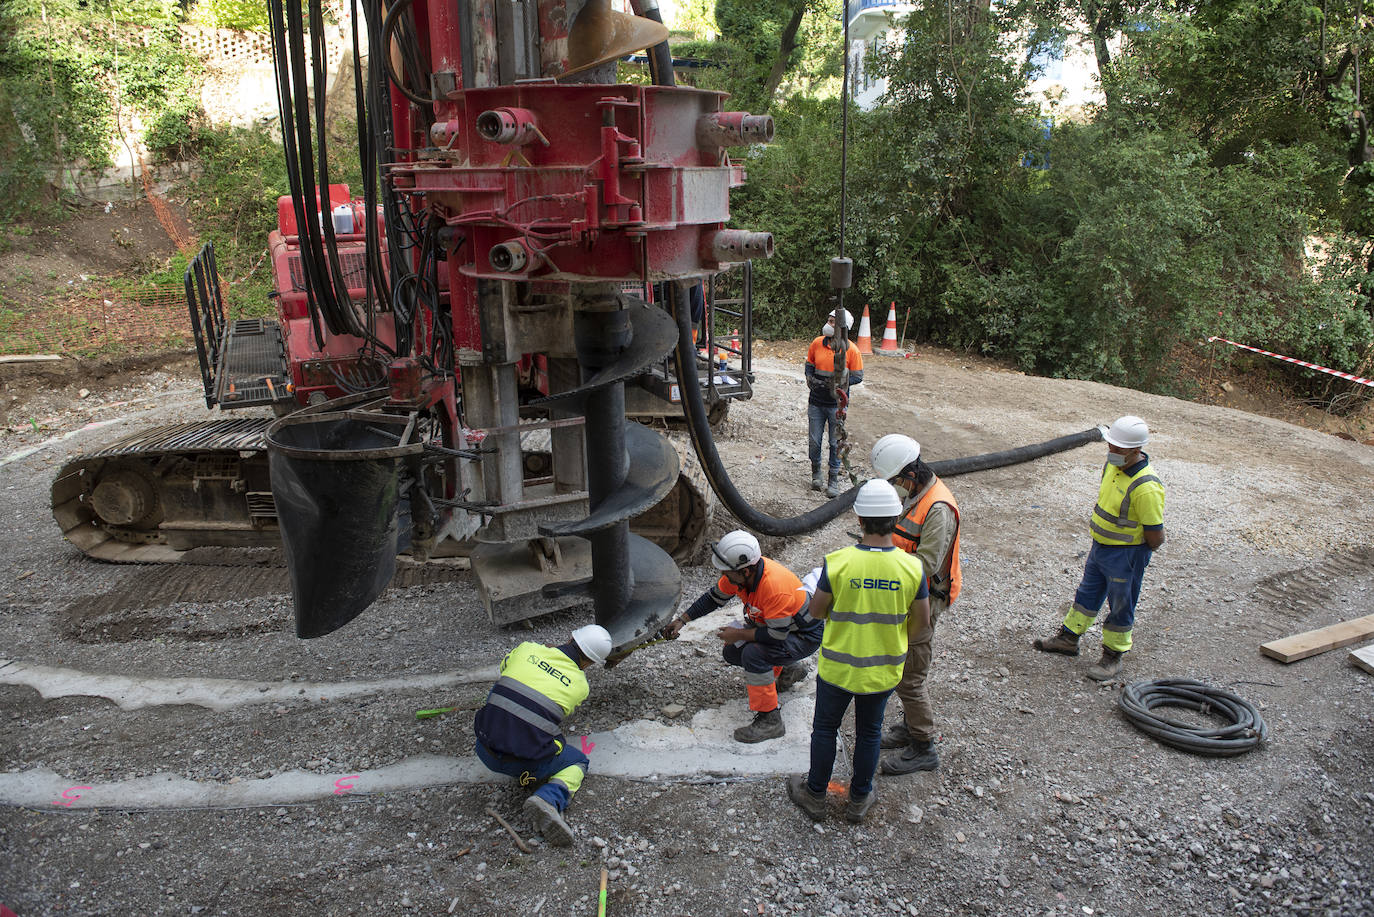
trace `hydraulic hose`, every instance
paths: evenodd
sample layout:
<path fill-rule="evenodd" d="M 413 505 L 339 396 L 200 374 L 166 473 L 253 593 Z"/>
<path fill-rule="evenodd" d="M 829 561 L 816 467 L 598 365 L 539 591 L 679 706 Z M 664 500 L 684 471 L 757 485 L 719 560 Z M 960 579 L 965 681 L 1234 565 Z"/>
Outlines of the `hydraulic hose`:
<path fill-rule="evenodd" d="M 1189 679 L 1166 679 L 1132 684 L 1124 689 L 1118 700 L 1120 709 L 1133 725 L 1167 745 L 1198 754 L 1213 756 L 1235 756 L 1250 750 L 1267 740 L 1267 724 L 1253 705 L 1231 692 Z M 1166 706 L 1182 707 L 1206 715 L 1216 715 L 1230 720 L 1232 725 L 1218 729 L 1208 729 L 1174 721 L 1154 714 L 1154 708 Z"/>
<path fill-rule="evenodd" d="M 682 282 L 673 282 L 671 299 L 679 333 L 679 342 L 674 354 L 674 364 L 689 434 L 703 471 L 714 492 L 730 511 L 748 528 L 766 535 L 786 537 L 812 532 L 834 519 L 851 507 L 858 491 L 856 487 L 805 513 L 790 518 L 777 518 L 755 509 L 734 486 L 720 458 L 712 436 L 705 406 L 701 396 L 695 349 L 692 339 L 688 285 Z"/>
<path fill-rule="evenodd" d="M 653 85 L 671 86 L 675 85 L 675 80 L 669 43 L 666 40 L 648 48 L 647 52 Z M 632 0 L 631 4 L 634 14 L 664 25 L 658 0 Z"/>
<path fill-rule="evenodd" d="M 857 493 L 857 486 L 806 513 L 786 518 L 778 518 L 755 509 L 733 484 L 716 449 L 700 390 L 695 348 L 692 341 L 687 284 L 680 282 L 671 284 L 673 312 L 678 325 L 679 341 L 674 353 L 674 364 L 689 435 L 705 476 L 719 499 L 746 527 L 765 535 L 788 537 L 815 531 L 850 508 Z M 1025 462 L 1100 440 L 1102 436 L 1100 428 L 1094 428 L 1041 443 L 998 452 L 931 463 L 931 467 L 940 477 L 952 476 Z"/>
<path fill-rule="evenodd" d="M 1085 431 L 1056 438 L 1045 442 L 982 455 L 965 457 L 929 463 L 930 468 L 940 477 L 949 477 L 1022 463 L 1102 440 L 1102 432 L 1098 426 Z"/>

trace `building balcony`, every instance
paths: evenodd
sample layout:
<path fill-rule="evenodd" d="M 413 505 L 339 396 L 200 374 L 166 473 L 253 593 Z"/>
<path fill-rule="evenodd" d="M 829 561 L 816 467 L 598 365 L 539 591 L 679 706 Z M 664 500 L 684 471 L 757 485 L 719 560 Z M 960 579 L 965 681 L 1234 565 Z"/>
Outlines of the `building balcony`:
<path fill-rule="evenodd" d="M 912 4 L 903 0 L 848 0 L 847 11 L 851 40 L 861 40 L 887 28 L 889 14 L 900 18 L 912 10 Z"/>

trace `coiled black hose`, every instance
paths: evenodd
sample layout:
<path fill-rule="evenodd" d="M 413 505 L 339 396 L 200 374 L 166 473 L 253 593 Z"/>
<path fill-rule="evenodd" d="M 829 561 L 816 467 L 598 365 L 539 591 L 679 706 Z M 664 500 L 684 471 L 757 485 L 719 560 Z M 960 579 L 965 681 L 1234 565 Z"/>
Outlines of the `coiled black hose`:
<path fill-rule="evenodd" d="M 1239 755 L 1256 747 L 1267 739 L 1267 726 L 1256 708 L 1232 692 L 1189 679 L 1165 679 L 1131 684 L 1122 691 L 1118 701 L 1121 711 L 1133 725 L 1167 745 L 1197 754 L 1222 757 Z M 1217 715 L 1229 719 L 1233 725 L 1217 729 L 1200 728 L 1155 715 L 1152 710 L 1167 706 L 1181 707 L 1206 715 Z"/>

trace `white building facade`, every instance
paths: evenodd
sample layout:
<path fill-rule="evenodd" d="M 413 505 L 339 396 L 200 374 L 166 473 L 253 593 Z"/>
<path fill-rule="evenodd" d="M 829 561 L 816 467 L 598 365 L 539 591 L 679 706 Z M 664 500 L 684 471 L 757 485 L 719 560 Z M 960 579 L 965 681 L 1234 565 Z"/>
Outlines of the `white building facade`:
<path fill-rule="evenodd" d="M 1098 83 L 1096 62 L 1091 43 L 1081 31 L 1067 35 L 1049 47 L 1042 46 L 1030 59 L 1039 72 L 1029 87 L 1031 98 L 1046 115 L 1072 117 L 1075 111 L 1103 101 Z M 881 47 L 900 42 L 902 31 L 899 25 L 914 8 L 913 4 L 896 0 L 847 0 L 849 38 L 850 92 L 855 104 L 866 111 L 874 108 L 887 88 L 884 80 L 876 74 L 873 66 L 864 67 Z M 1029 53 L 1022 44 L 1020 53 Z"/>

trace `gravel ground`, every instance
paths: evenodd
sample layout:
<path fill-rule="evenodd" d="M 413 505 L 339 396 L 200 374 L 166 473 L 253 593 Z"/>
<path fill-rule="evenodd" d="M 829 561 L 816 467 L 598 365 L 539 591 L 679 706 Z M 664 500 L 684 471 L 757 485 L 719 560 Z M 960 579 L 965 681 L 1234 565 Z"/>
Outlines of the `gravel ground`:
<path fill-rule="evenodd" d="M 932 688 L 942 729 L 938 772 L 881 780 L 868 824 L 811 823 L 787 801 L 775 772 L 728 779 L 612 778 L 592 772 L 569 813 L 578 845 L 523 854 L 484 811 L 493 806 L 525 833 L 519 788 L 503 780 L 254 808 L 140 810 L 0 807 L 0 900 L 21 915 L 594 914 L 601 868 L 609 869 L 609 914 L 1333 914 L 1373 914 L 1374 682 L 1337 650 L 1284 667 L 1258 654 L 1260 642 L 1371 613 L 1374 600 L 1374 532 L 1367 495 L 1374 476 L 1372 449 L 1271 419 L 1091 383 L 1035 378 L 925 352 L 919 360 L 870 360 L 868 382 L 856 389 L 850 425 L 857 458 L 884 432 L 911 432 L 934 460 L 983 453 L 1082 430 L 1126 412 L 1144 415 L 1155 432 L 1150 454 L 1168 489 L 1167 542 L 1148 571 L 1127 679 L 1189 677 L 1232 689 L 1257 705 L 1272 729 L 1269 745 L 1235 759 L 1200 758 L 1162 746 L 1132 728 L 1115 708 L 1120 685 L 1099 686 L 1082 676 L 1098 652 L 1095 632 L 1078 660 L 1034 654 L 1029 640 L 1052 630 L 1080 575 L 1102 447 L 1089 447 L 1028 464 L 949 480 L 964 509 L 964 594 L 938 629 Z M 296 640 L 281 569 L 272 555 L 238 558 L 246 566 L 142 567 L 92 563 L 63 541 L 48 511 L 48 486 L 63 461 L 142 427 L 206 417 L 193 370 L 185 365 L 129 378 L 4 394 L 6 430 L 0 436 L 0 512 L 9 525 L 0 570 L 0 657 L 94 672 L 309 682 L 419 675 L 490 665 L 523 638 L 559 642 L 586 614 L 565 610 L 510 629 L 489 625 L 469 574 L 389 590 L 362 618 L 326 639 Z M 357 772 L 427 755 L 470 756 L 473 712 L 486 692 L 477 684 L 442 695 L 407 690 L 329 704 L 272 702 L 216 712 L 192 705 L 123 709 L 93 696 L 43 699 L 29 687 L 0 685 L 0 742 L 6 773 L 48 769 L 83 786 L 161 773 L 213 784 L 259 779 L 288 771 Z M 648 646 L 614 669 L 591 672 L 592 697 L 568 724 L 568 735 L 599 733 L 636 720 L 674 721 L 723 706 L 744 718 L 742 679 L 692 642 Z M 777 515 L 811 507 L 799 346 L 761 360 L 755 400 L 734 406 L 720 445 L 741 489 Z M 797 540 L 765 539 L 765 550 L 800 573 L 847 540 L 851 518 Z M 687 601 L 711 582 L 705 568 L 683 570 Z M 449 717 L 416 722 L 414 709 L 461 704 Z M 733 527 L 720 511 L 713 532 Z"/>

